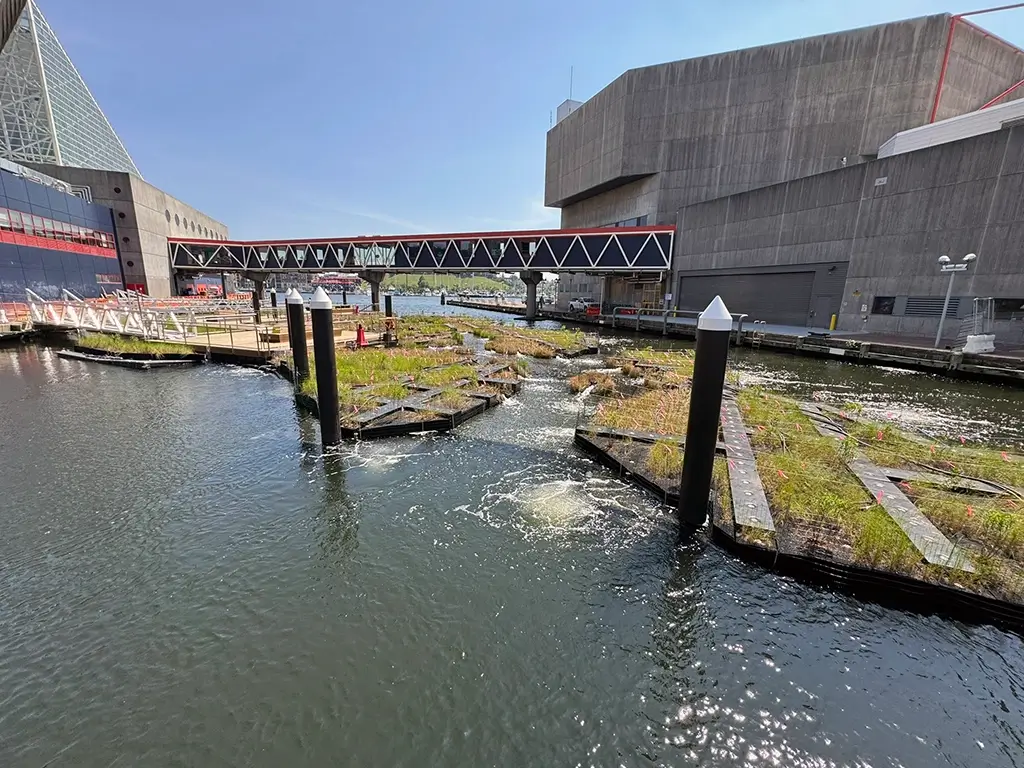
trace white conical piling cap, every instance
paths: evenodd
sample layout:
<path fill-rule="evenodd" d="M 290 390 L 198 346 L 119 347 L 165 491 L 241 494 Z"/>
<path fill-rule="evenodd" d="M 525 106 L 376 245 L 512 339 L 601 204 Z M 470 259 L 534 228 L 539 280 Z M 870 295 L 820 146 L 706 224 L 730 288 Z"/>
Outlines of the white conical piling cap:
<path fill-rule="evenodd" d="M 697 326 L 699 330 L 720 331 L 732 332 L 732 318 L 725 304 L 719 296 L 716 296 L 701 314 Z"/>
<path fill-rule="evenodd" d="M 299 292 L 295 288 L 291 288 L 287 294 L 286 293 L 285 302 L 288 304 L 303 304 L 304 302 L 303 298 Z"/>
<path fill-rule="evenodd" d="M 311 310 L 329 310 L 333 308 L 333 303 L 322 286 L 318 287 L 308 305 Z"/>

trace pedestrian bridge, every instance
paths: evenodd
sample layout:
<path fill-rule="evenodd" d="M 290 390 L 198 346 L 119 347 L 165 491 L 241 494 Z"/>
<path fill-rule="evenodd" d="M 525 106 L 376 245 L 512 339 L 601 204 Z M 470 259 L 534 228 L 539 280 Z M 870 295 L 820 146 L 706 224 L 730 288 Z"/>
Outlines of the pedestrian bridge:
<path fill-rule="evenodd" d="M 331 239 L 262 241 L 227 241 L 169 238 L 170 259 L 175 270 L 202 272 L 295 272 L 348 271 L 405 273 L 428 272 L 665 272 L 670 267 L 675 227 L 671 226 L 636 227 L 354 237 Z"/>

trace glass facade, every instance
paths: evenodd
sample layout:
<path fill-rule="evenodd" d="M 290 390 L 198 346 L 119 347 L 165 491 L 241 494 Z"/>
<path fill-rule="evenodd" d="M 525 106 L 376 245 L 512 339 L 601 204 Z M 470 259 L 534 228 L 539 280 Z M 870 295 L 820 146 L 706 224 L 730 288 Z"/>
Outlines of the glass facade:
<path fill-rule="evenodd" d="M 0 155 L 17 162 L 38 162 L 125 172 L 140 175 L 137 168 L 93 96 L 33 0 L 29 0 L 0 53 L 0 144 Z"/>
<path fill-rule="evenodd" d="M 60 289 L 66 289 L 83 298 L 94 298 L 123 287 L 123 280 L 115 246 L 115 233 L 112 210 L 0 170 L 0 303 L 25 302 L 27 287 L 44 298 L 60 298 Z M 8 226 L 2 226 L 5 213 Z M 14 227 L 20 219 L 20 231 Z"/>

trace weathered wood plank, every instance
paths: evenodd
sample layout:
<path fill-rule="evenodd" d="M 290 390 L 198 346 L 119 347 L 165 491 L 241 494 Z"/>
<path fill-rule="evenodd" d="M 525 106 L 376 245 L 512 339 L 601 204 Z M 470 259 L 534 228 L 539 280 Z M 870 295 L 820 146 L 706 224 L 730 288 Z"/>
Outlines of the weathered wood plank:
<path fill-rule="evenodd" d="M 887 475 L 887 470 L 877 466 L 859 453 L 854 459 L 844 459 L 848 467 L 907 536 L 922 555 L 926 562 L 974 573 L 974 567 L 963 552 L 952 543 L 912 502 Z M 800 406 L 802 411 L 810 417 L 819 433 L 825 436 L 837 438 L 843 435 L 834 428 L 820 420 L 823 414 L 816 406 L 805 404 Z"/>
<path fill-rule="evenodd" d="M 951 542 L 934 525 L 902 492 L 886 475 L 885 471 L 861 455 L 847 461 L 847 465 L 908 537 L 929 563 L 974 573 L 974 568 L 964 553 Z"/>
<path fill-rule="evenodd" d="M 774 532 L 775 528 L 765 491 L 757 469 L 754 455 L 738 407 L 734 401 L 725 401 L 722 407 L 721 425 L 729 464 L 729 476 L 733 507 L 733 514 L 736 524 Z"/>
<path fill-rule="evenodd" d="M 634 440 L 638 442 L 651 443 L 662 441 L 684 445 L 684 438 L 676 435 L 669 435 L 633 430 L 628 430 L 599 426 L 586 426 L 583 431 L 594 436 Z M 717 453 L 726 454 L 726 443 L 719 441 L 717 445 Z"/>

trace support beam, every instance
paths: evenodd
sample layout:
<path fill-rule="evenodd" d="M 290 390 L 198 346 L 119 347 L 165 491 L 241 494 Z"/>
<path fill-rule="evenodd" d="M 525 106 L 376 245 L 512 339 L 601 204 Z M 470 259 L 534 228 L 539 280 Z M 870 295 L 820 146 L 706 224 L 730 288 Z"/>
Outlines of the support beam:
<path fill-rule="evenodd" d="M 255 316 L 255 323 L 261 324 L 261 308 L 260 304 L 262 295 L 266 281 L 270 276 L 268 272 L 258 272 L 252 271 L 243 273 L 243 277 L 253 282 L 254 286 L 252 294 L 252 305 Z"/>
<path fill-rule="evenodd" d="M 261 297 L 264 287 L 264 282 L 261 280 L 254 281 L 254 286 L 252 294 L 252 305 L 255 316 L 256 325 L 261 323 Z"/>
<path fill-rule="evenodd" d="M 364 280 L 369 283 L 371 291 L 371 310 L 375 312 L 379 312 L 381 308 L 380 301 L 380 286 L 386 276 L 386 272 L 373 270 L 360 273 L 360 277 Z"/>
<path fill-rule="evenodd" d="M 528 320 L 536 319 L 537 313 L 537 287 L 543 278 L 542 272 L 532 271 L 525 271 L 520 273 L 520 277 L 526 285 L 526 307 L 525 318 Z"/>

